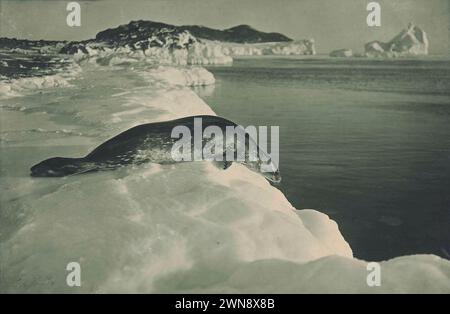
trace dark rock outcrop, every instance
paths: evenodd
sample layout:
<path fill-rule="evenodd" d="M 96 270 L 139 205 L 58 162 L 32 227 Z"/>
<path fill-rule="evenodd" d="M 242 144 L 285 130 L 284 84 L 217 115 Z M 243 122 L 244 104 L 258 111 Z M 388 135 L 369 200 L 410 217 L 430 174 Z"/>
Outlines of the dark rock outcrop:
<path fill-rule="evenodd" d="M 293 40 L 279 33 L 267 33 L 258 31 L 247 25 L 241 25 L 223 30 L 214 29 L 202 26 L 193 25 L 177 26 L 158 22 L 138 20 L 140 21 L 133 21 L 125 25 L 121 25 L 115 28 L 108 29 L 97 34 L 95 40 L 105 42 L 116 45 L 122 45 L 125 43 L 131 43 L 145 39 L 155 35 L 155 33 L 168 32 L 178 34 L 187 31 L 195 37 L 201 39 L 214 40 L 224 42 L 247 43 L 280 42 L 292 41 Z"/>

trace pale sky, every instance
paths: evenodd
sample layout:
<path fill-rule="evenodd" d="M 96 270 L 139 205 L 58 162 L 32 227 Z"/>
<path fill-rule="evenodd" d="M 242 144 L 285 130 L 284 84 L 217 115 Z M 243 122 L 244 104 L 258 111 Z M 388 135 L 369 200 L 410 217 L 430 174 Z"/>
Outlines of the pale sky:
<path fill-rule="evenodd" d="M 76 40 L 92 38 L 99 31 L 126 23 L 132 20 L 143 19 L 164 22 L 177 25 L 186 24 L 197 24 L 222 29 L 241 24 L 248 24 L 260 30 L 280 32 L 294 39 L 311 38 L 316 39 L 316 48 L 319 53 L 327 53 L 334 49 L 347 48 L 362 52 L 364 43 L 373 40 L 389 40 L 411 21 L 425 30 L 430 38 L 431 53 L 448 54 L 450 50 L 450 0 L 380 0 L 382 27 L 368 27 L 366 23 L 367 12 L 365 7 L 370 0 L 131 0 L 125 1 L 113 0 L 79 1 L 82 9 L 81 16 L 81 27 L 70 28 L 66 23 L 66 4 L 71 1 L 51 0 L 0 0 L 0 37 L 12 37 L 32 39 L 41 39 Z"/>

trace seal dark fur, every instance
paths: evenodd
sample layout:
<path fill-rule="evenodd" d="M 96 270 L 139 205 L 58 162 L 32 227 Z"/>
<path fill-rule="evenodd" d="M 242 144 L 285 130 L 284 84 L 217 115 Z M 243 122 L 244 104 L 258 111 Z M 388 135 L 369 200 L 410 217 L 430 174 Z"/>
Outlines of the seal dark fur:
<path fill-rule="evenodd" d="M 60 177 L 77 174 L 95 171 L 115 169 L 130 164 L 138 164 L 149 162 L 163 164 L 176 163 L 172 157 L 171 152 L 173 145 L 180 139 L 171 137 L 172 131 L 175 126 L 183 126 L 188 128 L 193 135 L 194 133 L 194 118 L 202 118 L 202 132 L 209 126 L 218 126 L 225 134 L 226 126 L 236 127 L 238 125 L 233 122 L 223 118 L 215 116 L 203 115 L 205 116 L 193 116 L 169 121 L 150 123 L 137 126 L 123 132 L 101 144 L 86 156 L 81 158 L 70 158 L 56 157 L 47 159 L 35 165 L 31 169 L 31 176 L 40 177 Z M 276 182 L 280 181 L 279 173 L 277 169 L 274 173 L 264 174 L 270 181 Z M 256 171 L 256 165 L 247 160 L 242 163 L 247 165 L 251 169 Z M 220 167 L 226 168 L 232 163 L 224 161 Z M 202 139 L 203 144 L 210 139 Z"/>

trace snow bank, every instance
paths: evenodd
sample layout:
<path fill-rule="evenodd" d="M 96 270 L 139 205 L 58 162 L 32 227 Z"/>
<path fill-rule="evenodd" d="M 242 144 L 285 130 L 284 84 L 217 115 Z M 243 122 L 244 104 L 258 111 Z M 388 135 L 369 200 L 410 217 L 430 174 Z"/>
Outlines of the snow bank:
<path fill-rule="evenodd" d="M 258 260 L 274 258 L 302 263 L 331 254 L 340 254 L 351 257 L 351 251 L 340 235 L 335 224 L 322 214 L 314 212 L 316 223 L 323 231 L 320 235 L 310 231 L 302 222 L 281 193 L 272 187 L 260 176 L 252 173 L 242 166 L 235 165 L 228 171 L 219 170 L 206 163 L 193 163 L 174 166 L 149 165 L 137 168 L 85 176 L 66 180 L 52 191 L 40 197 L 31 197 L 26 207 L 26 222 L 1 245 L 2 269 L 9 269 L 3 274 L 0 290 L 30 292 L 71 291 L 65 282 L 64 262 L 79 261 L 83 270 L 83 284 L 79 291 L 94 292 L 156 292 L 162 290 L 160 282 L 181 271 L 203 272 L 187 283 L 192 289 L 221 282 L 227 279 L 235 270 L 232 266 L 237 263 L 251 263 Z M 31 184 L 35 187 L 41 183 L 35 179 Z"/>
<path fill-rule="evenodd" d="M 292 292 L 450 292 L 450 263 L 435 256 L 415 256 L 398 258 L 381 264 L 383 278 L 381 287 L 371 288 L 366 285 L 366 262 L 353 259 L 351 250 L 339 232 L 337 225 L 325 215 L 313 210 L 295 211 L 280 191 L 272 187 L 260 176 L 239 165 L 234 165 L 227 171 L 219 170 L 208 163 L 189 163 L 173 166 L 148 165 L 115 171 L 51 181 L 51 187 L 45 195 L 29 195 L 20 212 L 25 217 L 18 228 L 1 245 L 1 267 L 6 270 L 0 284 L 0 292 L 75 292 L 65 284 L 65 265 L 72 261 L 79 262 L 82 268 L 82 285 L 76 292 Z M 33 179 L 28 188 L 38 190 L 43 180 Z M 7 208 L 8 215 L 18 208 Z"/>
<path fill-rule="evenodd" d="M 178 86 L 170 88 L 160 88 L 166 84 L 166 82 L 152 86 L 160 89 L 158 90 L 152 88 L 136 93 L 131 93 L 127 94 L 122 97 L 122 102 L 119 106 L 115 106 L 104 111 L 101 118 L 99 112 L 95 115 L 98 119 L 102 119 L 102 123 L 121 130 L 125 130 L 136 125 L 158 121 L 172 120 L 192 115 L 203 115 L 201 114 L 215 115 L 208 105 L 201 100 L 193 91 Z M 83 119 L 83 121 L 91 121 L 97 123 L 98 121 L 92 121 L 91 110 L 77 112 L 77 116 Z"/>
<path fill-rule="evenodd" d="M 0 99 L 23 96 L 38 91 L 55 88 L 67 87 L 71 86 L 70 81 L 78 77 L 82 72 L 82 67 L 89 67 L 93 63 L 97 66 L 126 66 L 137 65 L 136 73 L 151 84 L 159 87 L 180 86 L 187 86 L 191 87 L 200 86 L 212 85 L 216 82 L 214 76 L 204 68 L 196 66 L 186 66 L 182 67 L 166 66 L 161 66 L 157 64 L 143 64 L 142 61 L 149 61 L 116 54 L 99 55 L 92 51 L 93 58 L 85 58 L 75 55 L 75 60 L 83 66 L 80 67 L 76 62 L 62 72 L 57 74 L 21 78 L 17 79 L 6 79 L 0 80 Z"/>
<path fill-rule="evenodd" d="M 366 282 L 367 272 L 367 262 L 335 255 L 331 255 L 311 262 L 302 264 L 279 260 L 261 260 L 251 263 L 240 263 L 234 266 L 232 274 L 224 282 L 194 290 L 199 293 L 203 292 L 248 293 L 379 293 L 446 293 L 450 291 L 449 276 L 449 262 L 433 255 L 420 255 L 396 258 L 380 264 L 381 276 L 381 286 L 369 287 Z M 175 275 L 179 280 L 179 291 L 184 292 L 192 291 L 183 287 L 183 280 L 188 281 L 191 274 L 187 272 L 181 272 Z M 159 282 L 164 292 L 174 291 L 174 287 L 169 284 L 170 280 Z"/>

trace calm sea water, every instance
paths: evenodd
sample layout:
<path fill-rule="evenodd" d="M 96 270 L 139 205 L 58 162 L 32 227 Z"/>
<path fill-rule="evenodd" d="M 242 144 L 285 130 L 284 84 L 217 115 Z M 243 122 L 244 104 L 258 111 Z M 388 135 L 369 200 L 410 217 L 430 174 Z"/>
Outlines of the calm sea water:
<path fill-rule="evenodd" d="M 433 253 L 450 259 L 450 61 L 441 59 L 401 60 L 334 59 L 324 58 L 299 59 L 293 58 L 262 58 L 258 59 L 237 59 L 231 67 L 210 67 L 217 80 L 216 87 L 197 91 L 216 112 L 243 125 L 280 125 L 280 168 L 283 180 L 279 187 L 297 209 L 312 208 L 322 211 L 338 222 L 339 228 L 353 249 L 355 256 L 363 259 L 380 260 L 406 254 Z"/>

